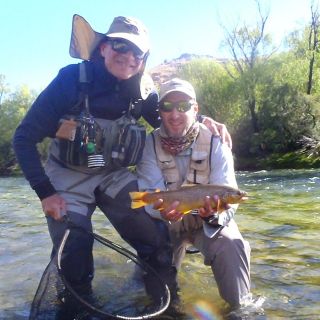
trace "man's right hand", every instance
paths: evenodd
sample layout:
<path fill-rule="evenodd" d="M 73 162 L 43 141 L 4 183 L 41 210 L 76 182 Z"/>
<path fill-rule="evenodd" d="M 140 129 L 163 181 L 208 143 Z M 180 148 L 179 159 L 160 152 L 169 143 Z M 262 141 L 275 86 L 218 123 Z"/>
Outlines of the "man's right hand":
<path fill-rule="evenodd" d="M 232 150 L 232 139 L 230 134 L 227 129 L 227 127 L 223 124 L 216 121 L 206 116 L 205 116 L 202 122 L 211 132 L 213 135 L 220 136 L 221 138 L 222 143 L 226 143 Z"/>
<path fill-rule="evenodd" d="M 62 220 L 62 219 L 66 212 L 66 203 L 64 199 L 59 195 L 55 194 L 53 195 L 43 199 L 41 202 L 43 211 L 47 217 L 48 216 L 49 216 L 58 221 Z"/>
<path fill-rule="evenodd" d="M 179 201 L 175 201 L 172 203 L 165 209 L 162 208 L 163 200 L 164 199 L 158 199 L 160 200 L 156 201 L 153 208 L 160 211 L 161 216 L 166 220 L 173 222 L 175 222 L 181 220 L 183 216 L 183 213 L 176 210 L 180 203 Z"/>

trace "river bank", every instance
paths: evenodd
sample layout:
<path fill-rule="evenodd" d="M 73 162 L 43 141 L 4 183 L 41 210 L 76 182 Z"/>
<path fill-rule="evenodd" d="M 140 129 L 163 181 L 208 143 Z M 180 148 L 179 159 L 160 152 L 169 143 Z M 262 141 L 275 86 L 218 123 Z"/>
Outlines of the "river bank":
<path fill-rule="evenodd" d="M 279 154 L 263 155 L 259 157 L 234 157 L 235 165 L 235 169 L 238 171 L 249 171 L 266 170 L 289 169 L 315 169 L 320 168 L 320 157 L 311 157 L 304 153 L 298 152 L 289 152 L 291 153 Z"/>
<path fill-rule="evenodd" d="M 253 171 L 266 170 L 291 169 L 315 169 L 320 168 L 320 157 L 312 157 L 308 156 L 308 154 L 300 152 L 289 152 L 291 153 L 280 154 L 262 155 L 258 157 L 238 157 L 234 154 L 235 171 Z M 21 170 L 17 164 L 14 165 L 0 171 L 0 177 L 16 177 L 23 176 Z"/>

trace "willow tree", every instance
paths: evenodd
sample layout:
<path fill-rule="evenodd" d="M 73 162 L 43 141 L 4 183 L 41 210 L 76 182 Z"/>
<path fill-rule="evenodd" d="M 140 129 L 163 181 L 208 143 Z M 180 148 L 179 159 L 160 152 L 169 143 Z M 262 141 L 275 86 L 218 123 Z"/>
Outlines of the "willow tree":
<path fill-rule="evenodd" d="M 2 102 L 5 95 L 5 94 L 9 92 L 8 86 L 6 82 L 5 77 L 3 74 L 0 74 L 0 107 L 1 109 Z"/>
<path fill-rule="evenodd" d="M 181 66 L 178 71 L 178 76 L 191 82 L 195 88 L 197 95 L 197 100 L 199 104 L 200 112 L 209 116 L 227 125 L 230 132 L 234 132 L 235 127 L 240 120 L 242 115 L 239 104 L 238 95 L 232 80 L 227 74 L 221 62 L 213 59 L 196 59 Z"/>
<path fill-rule="evenodd" d="M 275 50 L 271 43 L 271 36 L 265 33 L 266 24 L 268 20 L 269 14 L 264 12 L 263 14 L 259 1 L 256 1 L 258 12 L 258 20 L 254 26 L 250 26 L 245 22 L 240 26 L 236 26 L 230 29 L 222 25 L 225 35 L 223 43 L 223 47 L 227 48 L 232 58 L 229 63 L 225 65 L 228 73 L 230 77 L 237 81 L 243 93 L 244 102 L 249 112 L 253 133 L 259 133 L 260 129 L 257 113 L 257 104 L 256 89 L 261 77 L 261 66 L 268 60 Z"/>
<path fill-rule="evenodd" d="M 309 70 L 307 86 L 307 94 L 311 94 L 313 83 L 314 68 L 316 56 L 319 51 L 319 46 L 320 18 L 318 6 L 318 5 L 315 6 L 313 2 L 311 5 L 311 20 L 309 29 L 308 44 L 308 50 L 310 54 L 309 66 Z"/>
<path fill-rule="evenodd" d="M 16 162 L 14 153 L 12 147 L 12 137 L 17 126 L 29 108 L 32 102 L 35 98 L 36 94 L 35 92 L 31 92 L 27 87 L 22 87 L 11 93 L 7 89 L 7 93 L 1 102 L 0 113 L 0 175 L 10 174 L 12 169 Z"/>
<path fill-rule="evenodd" d="M 319 70 L 320 66 L 320 17 L 319 6 L 312 1 L 310 6 L 311 16 L 309 23 L 303 28 L 299 30 L 295 30 L 288 36 L 287 40 L 293 59 L 295 66 L 294 73 L 299 67 L 304 71 L 301 77 L 296 76 L 302 86 L 301 91 L 307 95 L 312 107 L 307 113 L 312 119 L 312 131 L 305 141 L 312 139 L 315 141 L 314 145 L 319 142 L 320 132 L 320 74 Z M 307 143 L 308 147 L 311 147 L 311 144 Z"/>

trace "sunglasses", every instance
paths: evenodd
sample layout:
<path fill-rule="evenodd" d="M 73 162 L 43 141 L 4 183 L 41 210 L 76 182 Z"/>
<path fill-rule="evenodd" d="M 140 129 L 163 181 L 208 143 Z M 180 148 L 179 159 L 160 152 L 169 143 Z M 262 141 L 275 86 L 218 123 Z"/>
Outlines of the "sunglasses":
<path fill-rule="evenodd" d="M 143 60 L 145 56 L 145 53 L 144 53 L 137 47 L 129 42 L 122 39 L 111 39 L 107 42 L 109 42 L 112 48 L 112 50 L 118 53 L 125 54 L 130 51 L 132 52 L 136 60 Z"/>
<path fill-rule="evenodd" d="M 184 113 L 190 110 L 193 105 L 195 104 L 195 102 L 194 100 L 190 100 L 188 101 L 181 101 L 173 103 L 165 101 L 160 103 L 159 106 L 159 110 L 161 110 L 163 112 L 171 112 L 175 107 L 179 112 L 183 112 Z"/>

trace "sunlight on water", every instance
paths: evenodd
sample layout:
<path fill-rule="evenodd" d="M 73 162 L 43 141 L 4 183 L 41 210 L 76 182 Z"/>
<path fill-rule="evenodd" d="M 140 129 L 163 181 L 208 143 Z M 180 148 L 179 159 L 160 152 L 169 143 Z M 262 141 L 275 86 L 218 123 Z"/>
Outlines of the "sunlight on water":
<path fill-rule="evenodd" d="M 319 248 L 320 212 L 320 170 L 275 170 L 277 171 L 239 172 L 237 176 L 239 187 L 249 193 L 249 200 L 240 205 L 237 212 L 236 220 L 243 235 L 250 243 L 252 249 L 251 264 L 252 292 L 254 301 L 265 298 L 265 302 L 259 307 L 253 304 L 248 316 L 248 308 L 239 314 L 248 319 L 305 319 L 310 320 L 319 319 L 320 309 L 320 263 Z M 0 319 L 28 319 L 30 304 L 44 269 L 49 261 L 51 245 L 40 203 L 31 189 L 23 178 L 0 178 Z M 198 253 L 186 257 L 183 264 L 183 270 L 179 275 L 183 304 L 191 319 L 220 319 L 228 312 L 227 307 L 219 295 L 210 268 L 203 266 L 203 259 Z M 122 241 L 99 211 L 94 217 L 94 227 L 97 232 L 113 241 L 124 245 Z M 265 315 L 261 315 L 261 307 Z"/>
<path fill-rule="evenodd" d="M 189 311 L 195 320 L 216 320 L 221 319 L 221 317 L 217 311 L 214 305 L 202 300 L 199 300 L 194 303 L 193 304 Z"/>

